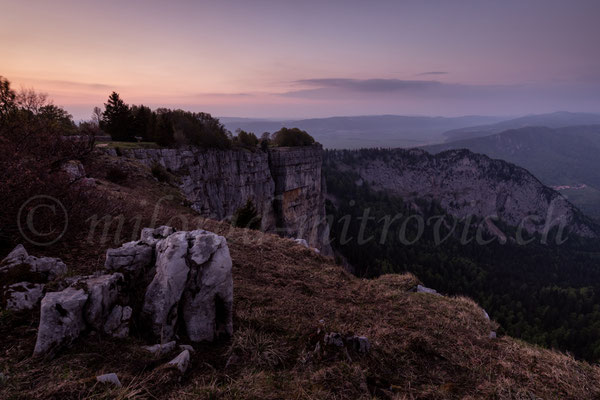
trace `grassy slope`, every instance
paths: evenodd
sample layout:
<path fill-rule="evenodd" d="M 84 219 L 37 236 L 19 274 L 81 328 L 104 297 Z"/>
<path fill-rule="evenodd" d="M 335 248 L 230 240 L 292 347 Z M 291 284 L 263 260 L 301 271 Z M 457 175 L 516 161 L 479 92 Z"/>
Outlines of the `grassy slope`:
<path fill-rule="evenodd" d="M 36 334 L 37 316 L 2 314 L 0 321 L 0 370 L 10 378 L 0 386 L 0 398 L 57 398 L 264 398 L 269 399 L 292 398 L 336 399 L 381 398 L 598 398 L 600 394 L 600 369 L 574 360 L 569 356 L 538 348 L 507 337 L 492 340 L 487 337 L 493 327 L 476 304 L 466 298 L 449 298 L 409 292 L 418 280 L 411 275 L 387 275 L 375 280 L 361 280 L 350 275 L 327 259 L 288 240 L 271 235 L 230 228 L 228 224 L 198 219 L 198 225 L 227 237 L 233 261 L 234 275 L 234 336 L 231 341 L 197 347 L 190 372 L 182 378 L 159 366 L 175 355 L 155 359 L 139 349 L 140 341 L 134 337 L 123 341 L 92 335 L 83 338 L 53 360 L 33 361 L 30 357 Z M 367 356 L 352 355 L 351 360 L 341 355 L 311 356 L 318 330 L 367 335 L 373 346 Z M 106 182 L 98 188 L 116 198 L 141 204 L 173 192 L 172 186 L 155 184 L 142 167 L 121 186 Z M 84 272 L 98 268 L 97 258 L 107 246 L 93 250 L 82 250 L 86 243 L 75 243 L 68 265 Z M 94 376 L 115 371 L 125 386 L 121 390 L 95 384 Z M 191 212 L 174 200 L 163 210 L 193 217 Z"/>

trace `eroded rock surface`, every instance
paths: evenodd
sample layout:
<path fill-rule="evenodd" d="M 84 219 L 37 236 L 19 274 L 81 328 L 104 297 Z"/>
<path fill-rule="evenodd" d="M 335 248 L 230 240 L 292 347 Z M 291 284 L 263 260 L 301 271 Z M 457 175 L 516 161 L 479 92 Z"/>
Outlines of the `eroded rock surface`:
<path fill-rule="evenodd" d="M 85 328 L 85 323 L 83 313 L 84 306 L 88 298 L 88 294 L 82 289 L 77 289 L 70 287 L 62 291 L 47 293 L 41 303 L 41 310 L 38 334 L 34 351 L 34 355 L 41 355 L 47 353 L 53 353 L 62 347 L 69 344 L 78 337 Z"/>

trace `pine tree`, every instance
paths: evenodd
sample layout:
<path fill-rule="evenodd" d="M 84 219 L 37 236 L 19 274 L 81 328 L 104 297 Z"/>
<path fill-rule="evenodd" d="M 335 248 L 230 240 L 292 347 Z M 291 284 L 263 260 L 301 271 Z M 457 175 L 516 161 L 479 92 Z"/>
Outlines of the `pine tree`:
<path fill-rule="evenodd" d="M 112 139 L 116 141 L 135 141 L 135 133 L 132 114 L 130 109 L 115 91 L 109 96 L 108 103 L 105 103 L 105 110 L 103 114 L 102 124 L 101 128 L 111 135 Z"/>

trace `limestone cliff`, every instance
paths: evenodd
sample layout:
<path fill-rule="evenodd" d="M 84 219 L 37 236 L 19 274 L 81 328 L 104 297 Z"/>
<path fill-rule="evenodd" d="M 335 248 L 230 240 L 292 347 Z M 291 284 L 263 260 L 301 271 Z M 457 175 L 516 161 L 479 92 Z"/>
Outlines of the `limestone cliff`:
<path fill-rule="evenodd" d="M 231 218 L 239 208 L 244 206 L 248 200 L 252 201 L 261 217 L 261 229 L 267 232 L 275 232 L 287 237 L 305 238 L 310 245 L 319 249 L 326 254 L 331 254 L 331 249 L 328 243 L 328 227 L 325 219 L 324 194 L 321 172 L 322 158 L 322 148 L 317 145 L 308 147 L 274 148 L 267 151 L 250 151 L 242 149 L 225 150 L 203 149 L 192 147 L 173 149 L 129 149 L 120 151 L 122 155 L 136 160 L 150 167 L 156 163 L 160 164 L 181 178 L 180 190 L 191 203 L 191 207 L 206 217 L 221 220 Z"/>
<path fill-rule="evenodd" d="M 423 198 L 438 202 L 448 213 L 462 218 L 471 216 L 496 218 L 511 226 L 523 226 L 527 231 L 542 233 L 554 226 L 565 226 L 567 230 L 583 237 L 598 237 L 598 227 L 559 193 L 545 186 L 527 170 L 501 160 L 494 160 L 484 155 L 473 153 L 467 150 L 452 150 L 433 155 L 419 149 L 405 150 L 400 149 L 388 150 L 371 150 L 350 152 L 334 151 L 330 152 L 327 162 L 332 162 L 339 168 L 352 171 L 360 176 L 360 181 L 365 182 L 375 189 L 392 192 L 406 199 Z"/>

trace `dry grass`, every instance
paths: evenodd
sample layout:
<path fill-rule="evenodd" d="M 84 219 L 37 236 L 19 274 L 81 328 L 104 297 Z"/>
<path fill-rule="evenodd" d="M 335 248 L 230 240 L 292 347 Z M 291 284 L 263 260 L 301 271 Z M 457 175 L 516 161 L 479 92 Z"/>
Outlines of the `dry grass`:
<path fill-rule="evenodd" d="M 198 346 L 192 357 L 192 369 L 183 377 L 159 367 L 174 354 L 156 360 L 138 347 L 142 343 L 137 337 L 121 341 L 88 335 L 53 360 L 40 361 L 29 358 L 35 338 L 36 316 L 0 316 L 0 335 L 5 335 L 0 354 L 0 370 L 9 377 L 0 389 L 1 399 L 139 398 L 180 399 L 359 399 L 379 398 L 400 399 L 564 399 L 600 398 L 600 369 L 556 352 L 535 347 L 507 337 L 492 340 L 487 337 L 496 324 L 485 319 L 482 309 L 468 298 L 450 298 L 410 292 L 419 280 L 411 275 L 387 275 L 375 280 L 364 280 L 353 277 L 328 259 L 290 241 L 272 235 L 231 228 L 228 224 L 206 220 L 197 220 L 202 227 L 226 236 L 233 260 L 234 278 L 234 336 L 230 341 Z M 314 357 L 312 340 L 319 329 L 368 336 L 372 346 L 369 355 L 347 357 Z M 172 188 L 145 178 L 134 185 L 126 183 L 114 193 L 126 201 L 148 202 Z M 69 266 L 82 270 L 96 267 L 93 261 L 107 246 L 96 253 L 78 249 L 82 259 L 69 261 Z M 118 389 L 96 384 L 94 376 L 115 371 L 125 387 Z M 166 211 L 194 214 L 174 201 Z"/>

